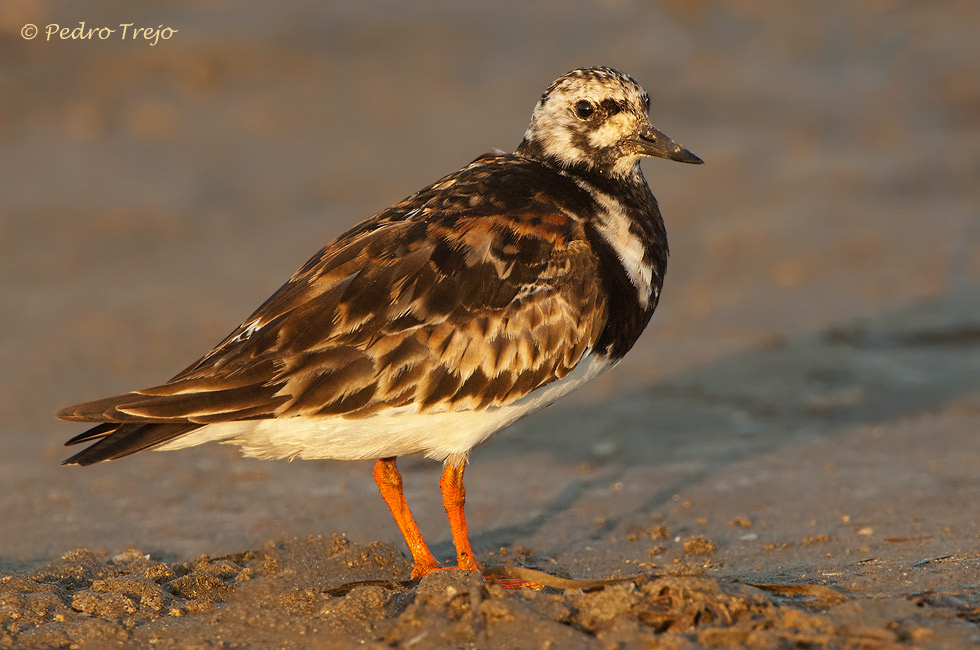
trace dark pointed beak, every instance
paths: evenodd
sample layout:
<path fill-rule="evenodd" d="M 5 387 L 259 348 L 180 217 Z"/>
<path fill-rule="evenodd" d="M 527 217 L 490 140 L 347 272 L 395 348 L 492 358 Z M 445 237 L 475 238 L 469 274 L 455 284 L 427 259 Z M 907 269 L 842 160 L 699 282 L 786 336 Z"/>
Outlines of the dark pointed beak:
<path fill-rule="evenodd" d="M 658 157 L 680 162 L 695 164 L 703 164 L 702 160 L 690 151 L 682 147 L 670 138 L 649 124 L 638 134 L 639 151 L 642 155 Z"/>

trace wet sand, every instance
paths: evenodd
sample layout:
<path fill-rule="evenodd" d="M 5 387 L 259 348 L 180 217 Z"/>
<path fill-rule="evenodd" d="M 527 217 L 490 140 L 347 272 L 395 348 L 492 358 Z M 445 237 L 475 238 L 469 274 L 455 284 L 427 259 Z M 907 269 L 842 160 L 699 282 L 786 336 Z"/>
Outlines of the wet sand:
<path fill-rule="evenodd" d="M 980 643 L 980 212 L 980 97 L 973 31 L 979 13 L 970 3 L 788 6 L 762 2 L 736 9 L 713 3 L 540 3 L 530 7 L 465 8 L 435 3 L 338 10 L 300 2 L 285 10 L 257 5 L 107 7 L 93 3 L 13 2 L 1 9 L 0 283 L 7 307 L 0 359 L 4 421 L 0 504 L 0 647 L 339 647 L 362 644 L 438 647 L 966 647 Z M 372 482 L 370 463 L 253 461 L 222 445 L 139 456 L 87 468 L 61 467 L 63 441 L 81 429 L 52 419 L 60 406 L 160 382 L 218 341 L 325 242 L 362 219 L 494 147 L 513 150 L 540 93 L 559 73 L 593 63 L 630 71 L 651 93 L 653 123 L 706 160 L 702 168 L 647 161 L 643 168 L 666 217 L 672 254 L 661 306 L 647 332 L 620 367 L 570 399 L 500 434 L 474 451 L 467 473 L 468 516 L 475 551 L 485 563 L 527 566 L 574 579 L 636 578 L 604 589 L 509 592 L 453 571 L 408 588 L 387 584 L 407 579 L 406 549 Z M 409 502 L 440 560 L 453 558 L 434 462 L 409 457 L 401 462 Z M 25 40 L 23 24 L 76 23 L 134 23 L 180 29 L 168 42 Z M 386 581 L 338 593 L 336 587 L 365 579 Z"/>

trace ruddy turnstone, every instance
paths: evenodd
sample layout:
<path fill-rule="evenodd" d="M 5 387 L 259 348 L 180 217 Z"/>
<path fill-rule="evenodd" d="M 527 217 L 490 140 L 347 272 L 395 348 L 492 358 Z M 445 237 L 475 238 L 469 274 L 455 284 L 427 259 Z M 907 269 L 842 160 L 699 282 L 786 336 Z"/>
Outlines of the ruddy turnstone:
<path fill-rule="evenodd" d="M 687 163 L 703 162 L 649 124 L 649 97 L 632 77 L 603 66 L 570 71 L 552 83 L 535 107 L 525 136 L 514 154 L 489 153 L 351 229 L 318 252 L 294 276 L 210 352 L 162 385 L 65 408 L 57 416 L 65 420 L 100 423 L 65 444 L 96 442 L 64 462 L 87 465 L 149 449 L 177 449 L 214 441 L 238 444 L 245 455 L 260 458 L 378 459 L 373 476 L 412 553 L 415 579 L 439 568 L 408 510 L 395 458 L 418 452 L 445 463 L 440 485 L 461 570 L 477 570 L 464 518 L 463 472 L 470 448 L 522 417 L 541 409 L 617 363 L 634 345 L 658 304 L 668 253 L 664 221 L 638 164 L 642 156 L 654 156 Z"/>

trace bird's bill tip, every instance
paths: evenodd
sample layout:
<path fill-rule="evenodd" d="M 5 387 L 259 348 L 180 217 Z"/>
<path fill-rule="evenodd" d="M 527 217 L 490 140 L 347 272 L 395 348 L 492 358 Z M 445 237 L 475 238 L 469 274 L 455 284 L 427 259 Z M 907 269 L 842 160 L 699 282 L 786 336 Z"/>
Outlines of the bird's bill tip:
<path fill-rule="evenodd" d="M 703 160 L 692 152 L 685 148 L 678 146 L 666 157 L 669 159 L 674 161 L 692 164 L 703 164 Z"/>

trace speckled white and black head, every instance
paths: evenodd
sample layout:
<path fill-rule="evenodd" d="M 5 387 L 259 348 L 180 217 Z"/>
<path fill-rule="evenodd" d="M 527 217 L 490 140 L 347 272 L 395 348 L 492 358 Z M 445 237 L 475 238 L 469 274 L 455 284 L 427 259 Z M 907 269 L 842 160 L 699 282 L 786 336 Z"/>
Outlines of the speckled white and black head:
<path fill-rule="evenodd" d="M 574 70 L 564 75 L 551 84 L 536 106 L 529 126 L 517 153 L 563 169 L 579 168 L 607 176 L 622 178 L 635 178 L 639 173 L 639 159 L 645 156 L 655 156 L 688 163 L 701 163 L 700 159 L 652 126 L 647 118 L 651 100 L 645 90 L 630 76 L 607 67 L 593 67 Z"/>

